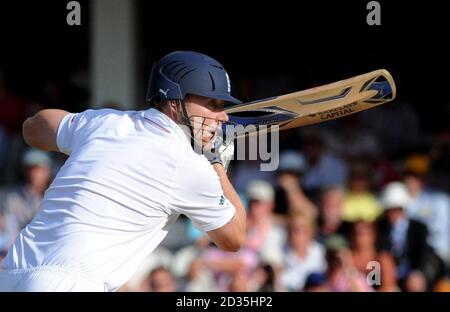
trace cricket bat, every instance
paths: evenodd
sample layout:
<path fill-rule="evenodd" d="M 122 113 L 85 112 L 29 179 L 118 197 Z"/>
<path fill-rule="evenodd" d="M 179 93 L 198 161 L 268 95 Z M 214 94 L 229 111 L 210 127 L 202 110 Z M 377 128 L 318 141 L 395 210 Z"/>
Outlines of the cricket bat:
<path fill-rule="evenodd" d="M 293 93 L 250 102 L 231 107 L 226 110 L 231 124 L 244 126 L 253 125 L 253 132 L 257 132 L 263 126 L 277 125 L 279 130 L 287 129 L 315 124 L 346 116 L 384 104 L 393 100 L 396 95 L 396 88 L 393 78 L 387 70 L 381 69 L 344 80 L 321 86 Z M 252 133 L 247 131 L 235 134 L 238 137 Z M 270 127 L 263 127 L 270 132 Z"/>

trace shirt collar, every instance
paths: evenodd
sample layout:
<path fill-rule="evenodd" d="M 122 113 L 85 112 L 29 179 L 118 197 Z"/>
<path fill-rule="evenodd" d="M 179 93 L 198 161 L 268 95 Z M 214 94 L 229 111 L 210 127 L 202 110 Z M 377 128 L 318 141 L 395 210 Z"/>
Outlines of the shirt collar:
<path fill-rule="evenodd" d="M 144 119 L 158 127 L 165 130 L 165 131 L 170 133 L 173 132 L 179 136 L 189 141 L 187 134 L 183 130 L 176 122 L 164 113 L 154 108 L 149 109 L 144 111 L 143 115 Z"/>
<path fill-rule="evenodd" d="M 167 132 L 174 132 L 179 136 L 186 140 L 186 142 L 190 144 L 190 136 L 172 119 L 164 113 L 154 108 L 149 108 L 143 112 L 143 118 L 149 122 L 160 128 L 165 130 Z"/>

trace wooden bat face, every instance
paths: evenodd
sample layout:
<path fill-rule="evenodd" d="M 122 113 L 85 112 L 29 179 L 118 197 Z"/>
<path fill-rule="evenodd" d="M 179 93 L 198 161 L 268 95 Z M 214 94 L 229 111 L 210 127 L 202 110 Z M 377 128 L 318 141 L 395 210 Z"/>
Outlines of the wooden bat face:
<path fill-rule="evenodd" d="M 282 130 L 314 124 L 334 119 L 375 107 L 393 100 L 396 95 L 396 88 L 393 78 L 387 70 L 381 69 L 344 80 L 329 84 L 293 93 L 234 106 L 226 110 L 231 123 L 245 127 L 249 125 L 261 126 L 277 125 Z"/>

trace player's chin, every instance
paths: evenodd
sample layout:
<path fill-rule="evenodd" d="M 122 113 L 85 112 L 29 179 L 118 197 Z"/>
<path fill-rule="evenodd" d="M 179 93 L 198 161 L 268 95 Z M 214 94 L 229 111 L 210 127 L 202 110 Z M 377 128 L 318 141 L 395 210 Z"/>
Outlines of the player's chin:
<path fill-rule="evenodd" d="M 216 135 L 214 134 L 209 134 L 202 136 L 202 140 L 201 138 L 203 148 L 209 148 L 209 149 L 213 147 L 214 146 L 214 142 L 216 138 Z"/>
<path fill-rule="evenodd" d="M 208 149 L 206 148 L 210 149 L 213 145 L 213 140 L 210 138 L 202 138 L 202 144 L 203 148 Z"/>

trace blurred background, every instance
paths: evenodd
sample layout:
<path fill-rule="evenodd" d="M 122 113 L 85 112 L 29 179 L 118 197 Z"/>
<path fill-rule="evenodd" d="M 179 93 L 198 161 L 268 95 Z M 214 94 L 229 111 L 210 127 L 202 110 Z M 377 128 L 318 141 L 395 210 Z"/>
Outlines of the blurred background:
<path fill-rule="evenodd" d="M 280 134 L 280 168 L 274 172 L 259 171 L 259 161 L 233 161 L 229 170 L 232 181 L 246 205 L 248 216 L 248 243 L 239 253 L 221 252 L 182 215 L 163 243 L 142 265 L 133 278 L 120 291 L 449 291 L 450 241 L 450 95 L 448 91 L 448 47 L 441 44 L 446 21 L 430 8 L 380 1 L 382 26 L 367 26 L 367 1 L 358 1 L 335 4 L 323 2 L 246 8 L 230 3 L 162 4 L 141 0 L 102 0 L 80 1 L 81 25 L 67 25 L 67 1 L 18 1 L 0 4 L 0 248 L 3 256 L 17 234 L 34 216 L 47 186 L 65 160 L 63 155 L 30 150 L 21 137 L 22 122 L 43 108 L 59 108 L 73 112 L 107 107 L 125 110 L 147 109 L 144 99 L 151 67 L 161 56 L 176 50 L 191 50 L 208 54 L 222 63 L 230 75 L 233 95 L 245 102 L 297 91 L 347 78 L 380 68 L 389 69 L 396 82 L 398 95 L 395 101 L 372 110 L 314 126 L 285 131 Z"/>

